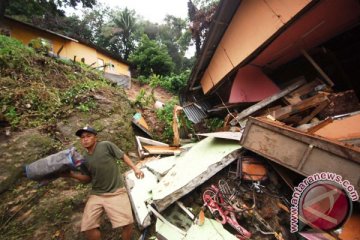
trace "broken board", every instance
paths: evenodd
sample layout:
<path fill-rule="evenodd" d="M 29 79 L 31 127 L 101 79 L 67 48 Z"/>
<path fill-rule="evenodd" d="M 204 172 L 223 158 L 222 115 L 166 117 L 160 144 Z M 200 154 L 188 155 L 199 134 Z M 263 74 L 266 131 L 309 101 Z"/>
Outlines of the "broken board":
<path fill-rule="evenodd" d="M 237 141 L 221 139 L 217 139 L 213 137 L 207 137 L 207 138 L 197 143 L 188 151 L 178 157 L 176 161 L 176 165 L 165 175 L 155 187 L 152 192 L 153 194 L 153 202 L 154 204 L 160 212 L 165 209 L 174 202 L 182 197 L 203 183 L 229 164 L 239 157 L 236 150 L 241 150 L 241 147 Z"/>

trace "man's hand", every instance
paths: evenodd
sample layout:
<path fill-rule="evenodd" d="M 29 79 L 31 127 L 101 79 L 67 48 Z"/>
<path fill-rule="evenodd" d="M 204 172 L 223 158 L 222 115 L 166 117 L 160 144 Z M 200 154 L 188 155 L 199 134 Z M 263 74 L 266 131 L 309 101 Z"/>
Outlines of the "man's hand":
<path fill-rule="evenodd" d="M 136 168 L 134 170 L 135 175 L 138 179 L 142 179 L 144 176 L 144 174 L 140 169 Z"/>
<path fill-rule="evenodd" d="M 124 153 L 123 158 L 124 162 L 130 167 L 132 168 L 134 172 L 136 177 L 139 179 L 143 178 L 144 177 L 144 173 L 137 167 L 133 164 L 132 160 L 125 154 Z"/>

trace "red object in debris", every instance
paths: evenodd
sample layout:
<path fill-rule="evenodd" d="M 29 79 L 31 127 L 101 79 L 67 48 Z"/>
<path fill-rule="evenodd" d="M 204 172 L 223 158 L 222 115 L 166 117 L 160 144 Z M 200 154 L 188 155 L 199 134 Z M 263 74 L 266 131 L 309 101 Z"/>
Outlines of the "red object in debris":
<path fill-rule="evenodd" d="M 239 233 L 235 236 L 240 239 L 245 240 L 250 238 L 252 234 L 240 225 L 237 221 L 235 213 L 235 209 L 225 201 L 218 187 L 212 185 L 211 187 L 204 191 L 203 196 L 203 201 L 217 221 L 223 224 L 223 225 L 227 223 L 235 229 Z"/>
<path fill-rule="evenodd" d="M 258 68 L 253 66 L 246 66 L 246 67 L 239 69 L 236 76 L 233 84 L 231 90 L 229 101 L 229 103 L 252 102 L 257 102 L 262 100 L 279 92 L 279 88 Z"/>
<path fill-rule="evenodd" d="M 242 156 L 242 179 L 252 181 L 262 181 L 267 179 L 267 170 L 263 163 L 255 158 L 255 157 L 248 156 L 244 156 L 243 158 Z"/>

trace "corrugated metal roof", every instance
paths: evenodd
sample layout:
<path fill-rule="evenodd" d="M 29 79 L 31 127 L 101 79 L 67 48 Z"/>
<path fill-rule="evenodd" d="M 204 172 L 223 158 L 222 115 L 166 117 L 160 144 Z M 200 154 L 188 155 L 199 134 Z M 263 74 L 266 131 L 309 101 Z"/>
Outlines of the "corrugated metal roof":
<path fill-rule="evenodd" d="M 207 117 L 206 110 L 206 109 L 202 107 L 198 104 L 196 103 L 192 103 L 186 106 L 183 106 L 183 109 L 188 119 L 194 123 L 199 123 L 199 122 Z"/>

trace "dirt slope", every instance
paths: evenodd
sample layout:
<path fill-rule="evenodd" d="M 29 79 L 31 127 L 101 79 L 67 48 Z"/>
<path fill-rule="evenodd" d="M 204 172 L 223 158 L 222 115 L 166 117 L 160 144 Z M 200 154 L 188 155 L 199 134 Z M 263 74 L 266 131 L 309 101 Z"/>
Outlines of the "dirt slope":
<path fill-rule="evenodd" d="M 124 90 L 106 81 L 100 74 L 85 66 L 75 63 L 50 58 L 37 53 L 18 42 L 0 35 L 0 172 L 0 191 L 2 201 L 0 203 L 0 225 L 1 239 L 84 239 L 79 230 L 81 215 L 89 188 L 72 180 L 58 179 L 42 187 L 36 182 L 21 177 L 23 165 L 72 146 L 80 147 L 78 141 L 74 134 L 75 130 L 89 123 L 99 130 L 99 138 L 112 141 L 126 152 L 134 151 L 134 134 L 131 125 L 131 120 L 135 111 Z M 118 239 L 119 233 L 112 231 L 109 222 L 102 225 L 103 239 Z M 123 164 L 122 171 L 127 169 Z"/>

